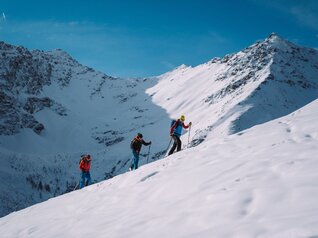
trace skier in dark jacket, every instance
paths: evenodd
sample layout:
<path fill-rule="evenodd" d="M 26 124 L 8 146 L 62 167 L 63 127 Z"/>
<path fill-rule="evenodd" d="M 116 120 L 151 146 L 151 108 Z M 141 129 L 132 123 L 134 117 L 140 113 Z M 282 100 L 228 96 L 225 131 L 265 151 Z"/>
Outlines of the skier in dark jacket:
<path fill-rule="evenodd" d="M 139 160 L 139 156 L 142 145 L 142 144 L 147 146 L 150 145 L 151 145 L 151 141 L 149 142 L 145 142 L 143 139 L 143 135 L 141 133 L 137 133 L 139 134 L 131 141 L 131 145 L 130 146 L 132 150 L 133 156 L 133 160 L 132 164 L 130 168 L 130 170 L 137 169 L 138 167 Z"/>
<path fill-rule="evenodd" d="M 174 141 L 173 145 L 168 155 L 172 155 L 177 147 L 177 152 L 181 150 L 181 143 L 180 136 L 182 135 L 182 131 L 183 127 L 185 129 L 189 128 L 192 124 L 192 122 L 191 122 L 187 125 L 184 124 L 185 118 L 185 117 L 183 114 L 172 126 L 170 130 L 170 135 Z"/>

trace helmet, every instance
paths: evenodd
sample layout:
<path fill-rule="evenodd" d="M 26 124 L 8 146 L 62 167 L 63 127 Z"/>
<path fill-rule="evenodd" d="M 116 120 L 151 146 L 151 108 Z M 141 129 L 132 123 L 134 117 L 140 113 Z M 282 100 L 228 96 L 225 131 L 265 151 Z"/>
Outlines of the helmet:
<path fill-rule="evenodd" d="M 180 119 L 183 123 L 185 120 L 185 116 L 183 115 L 181 115 Z"/>
<path fill-rule="evenodd" d="M 143 135 L 140 133 L 139 132 L 137 136 L 139 136 L 137 137 L 143 138 Z"/>

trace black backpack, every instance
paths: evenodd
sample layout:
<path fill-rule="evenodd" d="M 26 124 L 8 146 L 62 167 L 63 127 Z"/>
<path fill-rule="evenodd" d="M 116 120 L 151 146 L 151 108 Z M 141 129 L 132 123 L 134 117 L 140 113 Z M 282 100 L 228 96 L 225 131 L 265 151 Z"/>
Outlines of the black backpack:
<path fill-rule="evenodd" d="M 171 122 L 170 128 L 175 124 L 177 120 L 175 119 L 174 118 Z"/>
<path fill-rule="evenodd" d="M 132 149 L 136 150 L 138 147 L 138 145 L 140 142 L 137 138 L 136 136 L 131 142 L 130 147 Z"/>

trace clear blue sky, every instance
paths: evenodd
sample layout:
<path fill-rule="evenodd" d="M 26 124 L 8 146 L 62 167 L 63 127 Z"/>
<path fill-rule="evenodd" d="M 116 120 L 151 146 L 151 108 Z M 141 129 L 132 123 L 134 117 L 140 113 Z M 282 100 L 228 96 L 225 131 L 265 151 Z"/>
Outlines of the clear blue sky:
<path fill-rule="evenodd" d="M 282 37 L 297 44 L 314 48 L 318 48 L 318 1 L 314 0 L 231 0 L 192 0 L 154 0 L 134 1 L 116 0 L 112 1 L 104 0 L 97 1 L 93 0 L 56 0 L 52 1 L 36 0 L 0 0 L 0 40 L 17 45 L 22 45 L 30 49 L 50 50 L 60 48 L 68 52 L 81 63 L 102 71 L 112 76 L 137 77 L 158 75 L 182 64 L 194 66 L 205 62 L 216 56 L 221 57 L 226 54 L 236 52 L 260 39 L 266 38 L 271 32 L 275 32 Z"/>

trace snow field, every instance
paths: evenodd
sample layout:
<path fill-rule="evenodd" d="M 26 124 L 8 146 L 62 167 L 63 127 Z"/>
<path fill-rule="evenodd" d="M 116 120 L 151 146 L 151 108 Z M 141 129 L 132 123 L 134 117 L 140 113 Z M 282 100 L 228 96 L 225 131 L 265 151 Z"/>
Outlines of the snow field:
<path fill-rule="evenodd" d="M 318 235 L 318 208 L 317 204 L 318 186 L 316 182 L 318 178 L 317 170 L 318 166 L 317 126 L 314 122 L 318 115 L 317 100 L 304 108 L 288 116 L 252 128 L 241 133 L 217 140 L 209 139 L 197 147 L 188 149 L 162 160 L 146 165 L 135 171 L 125 173 L 114 178 L 33 206 L 0 219 L 0 230 L 4 237 L 163 237 L 300 237 L 314 237 Z"/>

